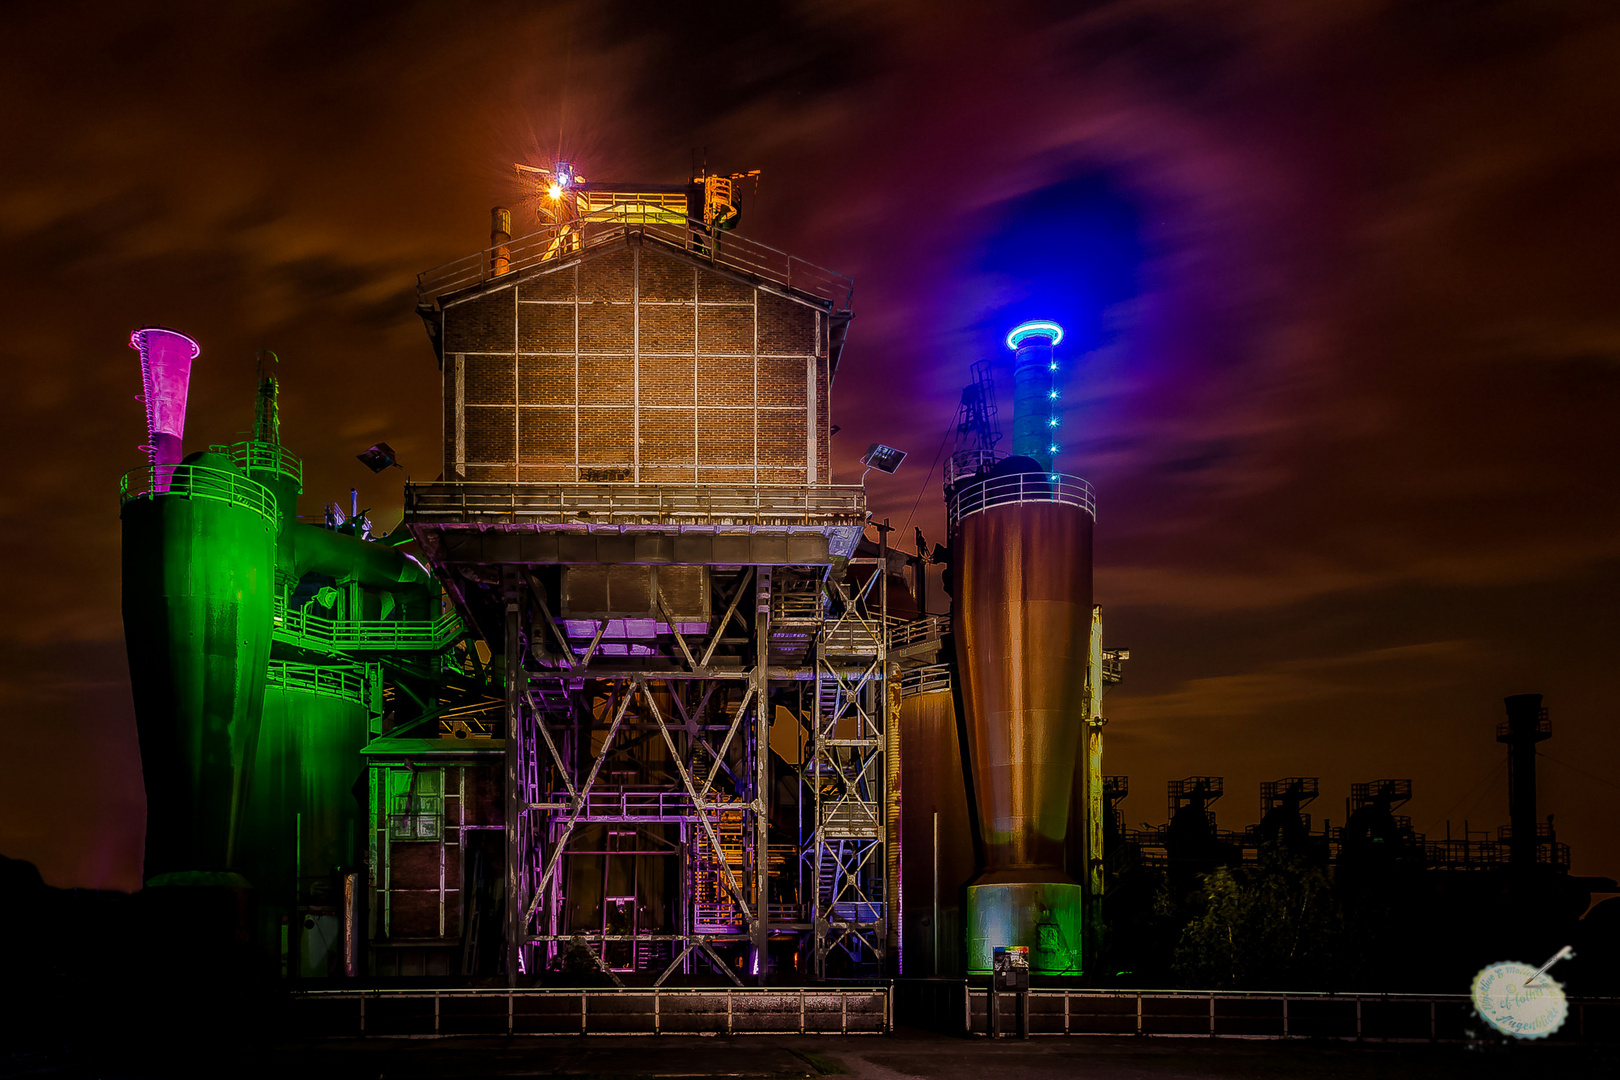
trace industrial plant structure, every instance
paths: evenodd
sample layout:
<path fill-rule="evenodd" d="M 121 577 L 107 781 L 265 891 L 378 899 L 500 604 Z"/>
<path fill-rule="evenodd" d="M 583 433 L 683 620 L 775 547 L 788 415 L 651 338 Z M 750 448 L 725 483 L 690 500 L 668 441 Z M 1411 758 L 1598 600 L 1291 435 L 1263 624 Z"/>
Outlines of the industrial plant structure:
<path fill-rule="evenodd" d="M 1142 882 L 1185 882 L 1277 843 L 1349 865 L 1370 850 L 1408 866 L 1565 874 L 1569 853 L 1535 811 L 1535 745 L 1551 731 L 1534 695 L 1508 699 L 1513 820 L 1497 839 L 1424 841 L 1396 811 L 1412 792 L 1405 779 L 1356 784 L 1339 828 L 1303 812 L 1321 792 L 1316 778 L 1290 777 L 1263 785 L 1261 822 L 1240 833 L 1215 828 L 1220 776 L 1172 780 L 1165 827 L 1125 828 L 1126 778 L 1102 774 L 1103 698 L 1130 654 L 1105 648 L 1092 586 L 1093 490 L 1060 467 L 1057 402 L 1063 328 L 1042 320 L 1012 328 L 1013 439 L 1003 450 L 990 362 L 973 365 L 945 474 L 947 543 L 909 556 L 889 547 L 889 522 L 871 522 L 862 485 L 833 480 L 831 396 L 853 314 L 851 279 L 737 235 L 736 175 L 673 185 L 587 183 L 562 163 L 539 174 L 540 228 L 515 238 L 510 211 L 494 211 L 489 248 L 419 276 L 417 297 L 442 384 L 443 458 L 438 480 L 406 484 L 403 526 L 379 537 L 354 498 L 301 518 L 302 463 L 281 441 L 275 357 L 262 353 L 250 439 L 184 454 L 185 396 L 199 345 L 181 332 L 150 326 L 133 334 L 144 380 L 149 462 L 122 479 L 124 618 L 148 803 L 146 886 L 250 945 L 257 963 L 290 977 L 421 976 L 522 985 L 602 980 L 659 985 L 691 977 L 778 984 L 853 977 L 984 974 L 997 947 L 1024 947 L 1038 975 L 1097 976 L 1105 902 L 1142 902 Z M 943 564 L 948 613 L 929 603 L 928 564 Z M 903 455 L 875 445 L 862 462 L 892 472 Z M 394 463 L 381 444 L 360 457 L 376 470 Z"/>
<path fill-rule="evenodd" d="M 228 894 L 251 918 L 251 938 L 290 975 L 652 979 L 719 973 L 739 982 L 986 970 L 992 946 L 1027 945 L 1039 971 L 1080 974 L 1095 934 L 1102 868 L 1101 691 L 1106 679 L 1091 586 L 1092 491 L 1054 466 L 1054 323 L 1016 330 L 1014 453 L 997 453 L 994 391 L 984 364 L 968 388 L 947 483 L 951 615 L 927 611 L 925 559 L 890 551 L 886 522 L 872 529 L 862 486 L 832 479 L 831 396 L 853 310 L 851 280 L 735 234 L 734 178 L 703 176 L 686 185 L 586 184 L 565 164 L 543 173 L 542 228 L 515 240 L 509 211 L 495 210 L 490 248 L 420 276 L 417 295 L 444 387 L 442 476 L 406 486 L 403 528 L 377 537 L 355 502 L 300 520 L 301 464 L 280 442 L 275 374 L 262 369 L 252 439 L 183 456 L 185 390 L 196 343 L 161 327 L 139 331 L 152 460 L 123 480 L 125 616 L 148 796 L 147 886 Z M 868 462 L 892 470 L 902 455 L 876 447 Z"/>

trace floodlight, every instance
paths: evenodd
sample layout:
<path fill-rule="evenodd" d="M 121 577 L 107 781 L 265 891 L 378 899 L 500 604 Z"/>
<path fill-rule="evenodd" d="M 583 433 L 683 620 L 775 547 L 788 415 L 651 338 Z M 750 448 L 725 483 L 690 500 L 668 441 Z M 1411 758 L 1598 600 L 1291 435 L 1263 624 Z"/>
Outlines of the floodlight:
<path fill-rule="evenodd" d="M 906 456 L 906 452 L 881 444 L 873 443 L 860 460 L 863 465 L 870 469 L 876 469 L 887 474 L 894 474 Z"/>
<path fill-rule="evenodd" d="M 390 467 L 399 467 L 395 451 L 386 443 L 378 443 L 357 456 L 357 459 L 367 466 L 373 473 L 379 473 Z"/>

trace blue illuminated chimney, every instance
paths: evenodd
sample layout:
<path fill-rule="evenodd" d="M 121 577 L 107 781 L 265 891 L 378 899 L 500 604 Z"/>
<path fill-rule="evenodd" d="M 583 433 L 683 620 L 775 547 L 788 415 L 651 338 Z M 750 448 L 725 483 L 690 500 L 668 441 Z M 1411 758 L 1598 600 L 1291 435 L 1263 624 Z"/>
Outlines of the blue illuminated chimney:
<path fill-rule="evenodd" d="M 1063 338 L 1063 329 L 1051 320 L 1035 320 L 1020 324 L 1009 332 L 1006 339 L 1007 346 L 1015 352 L 1014 371 L 1014 389 L 1013 454 L 1034 459 L 1048 472 L 1052 471 L 1057 451 L 1056 364 L 1053 358 L 1053 349 Z"/>

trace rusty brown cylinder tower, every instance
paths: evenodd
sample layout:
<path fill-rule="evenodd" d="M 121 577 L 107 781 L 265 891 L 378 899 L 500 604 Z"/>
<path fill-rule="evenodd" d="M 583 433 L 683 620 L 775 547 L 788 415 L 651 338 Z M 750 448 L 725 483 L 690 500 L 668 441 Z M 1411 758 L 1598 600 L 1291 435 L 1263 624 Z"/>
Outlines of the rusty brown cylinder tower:
<path fill-rule="evenodd" d="M 1081 968 L 1083 887 L 1064 871 L 1064 852 L 1077 757 L 1083 742 L 1087 705 L 1085 687 L 1092 620 L 1092 557 L 1095 505 L 1089 485 L 1077 477 L 1050 472 L 1032 457 L 1016 456 L 953 483 L 947 493 L 955 581 L 954 630 L 984 867 L 967 890 L 968 970 L 988 972 L 997 946 L 1027 946 L 1032 970 L 1076 974 Z"/>

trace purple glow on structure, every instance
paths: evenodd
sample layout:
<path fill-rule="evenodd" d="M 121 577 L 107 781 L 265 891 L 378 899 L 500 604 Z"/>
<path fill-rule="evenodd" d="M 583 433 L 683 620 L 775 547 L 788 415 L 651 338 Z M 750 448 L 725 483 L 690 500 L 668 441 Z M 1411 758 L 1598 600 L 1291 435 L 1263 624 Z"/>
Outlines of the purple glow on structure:
<path fill-rule="evenodd" d="M 132 332 L 129 345 L 140 353 L 149 442 L 144 446 L 155 469 L 178 464 L 182 458 L 182 445 L 191 362 L 201 352 L 198 344 L 187 335 L 163 327 L 145 327 Z M 154 477 L 153 491 L 166 490 L 172 467 Z"/>

